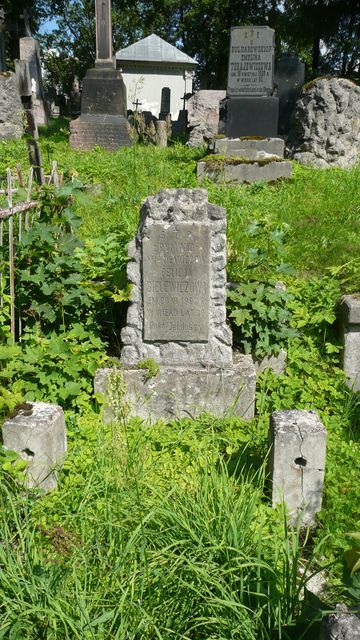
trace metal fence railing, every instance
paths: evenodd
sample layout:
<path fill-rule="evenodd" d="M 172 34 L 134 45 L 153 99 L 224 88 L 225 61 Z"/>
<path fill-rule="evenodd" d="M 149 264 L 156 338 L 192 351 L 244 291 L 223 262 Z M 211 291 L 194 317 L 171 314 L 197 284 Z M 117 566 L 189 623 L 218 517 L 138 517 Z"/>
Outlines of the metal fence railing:
<path fill-rule="evenodd" d="M 9 309 L 9 321 L 11 338 L 13 342 L 22 335 L 21 309 L 16 307 L 16 292 L 15 271 L 16 251 L 25 229 L 26 232 L 39 216 L 39 200 L 32 197 L 34 186 L 34 168 L 30 167 L 29 173 L 25 176 L 19 163 L 13 173 L 9 167 L 6 171 L 6 176 L 0 176 L 0 186 L 5 185 L 0 190 L 0 199 L 2 195 L 6 207 L 0 208 L 0 252 L 1 256 L 0 267 L 0 308 L 3 326 L 5 321 L 4 309 L 6 304 Z M 50 175 L 45 177 L 45 184 L 53 184 L 58 187 L 63 181 L 63 175 L 58 172 L 57 162 L 53 161 Z M 13 203 L 13 196 L 20 191 L 25 191 L 26 197 L 24 201 Z"/>

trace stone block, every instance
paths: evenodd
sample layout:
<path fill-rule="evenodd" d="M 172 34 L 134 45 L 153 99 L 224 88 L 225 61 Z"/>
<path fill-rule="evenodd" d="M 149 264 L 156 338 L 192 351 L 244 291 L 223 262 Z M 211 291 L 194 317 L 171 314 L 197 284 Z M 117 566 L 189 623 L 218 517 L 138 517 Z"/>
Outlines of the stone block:
<path fill-rule="evenodd" d="M 233 157 L 242 157 L 251 160 L 259 160 L 271 156 L 273 157 L 284 158 L 284 150 L 285 142 L 280 138 L 245 139 L 239 138 L 215 138 L 212 143 L 211 147 L 214 153 Z"/>
<path fill-rule="evenodd" d="M 70 144 L 74 149 L 92 150 L 96 145 L 110 151 L 116 150 L 121 147 L 131 145 L 130 132 L 130 126 L 126 118 L 126 90 L 120 71 L 112 68 L 105 61 L 104 65 L 99 64 L 96 68 L 88 70 L 83 81 L 83 87 L 81 109 L 81 116 L 70 123 Z"/>
<path fill-rule="evenodd" d="M 360 636 L 360 617 L 348 609 L 346 605 L 338 604 L 336 607 L 336 612 L 328 614 L 322 620 L 320 632 L 320 640 L 359 640 Z"/>
<path fill-rule="evenodd" d="M 356 391 L 360 391 L 360 297 L 350 295 L 346 295 L 342 299 L 340 306 L 341 322 L 343 346 L 342 361 L 343 369 L 347 377 L 349 387 Z"/>
<path fill-rule="evenodd" d="M 219 119 L 219 109 L 220 101 L 226 97 L 226 90 L 199 90 L 187 101 L 188 117 L 188 127 L 190 131 L 188 146 L 201 146 L 218 133 Z"/>
<path fill-rule="evenodd" d="M 57 470 L 64 462 L 66 450 L 66 430 L 63 409 L 58 405 L 41 402 L 27 402 L 19 406 L 16 415 L 5 420 L 2 430 L 4 448 L 18 452 L 23 459 L 27 461 L 26 478 L 25 483 L 28 488 L 37 487 L 46 493 L 57 487 Z"/>
<path fill-rule="evenodd" d="M 183 417 L 194 418 L 205 412 L 211 413 L 217 416 L 230 415 L 242 417 L 247 420 L 254 417 L 256 375 L 251 356 L 238 356 L 232 367 L 225 368 L 215 367 L 203 368 L 190 365 L 188 367 L 160 366 L 159 374 L 147 380 L 143 369 L 118 368 L 123 376 L 127 387 L 126 399 L 130 406 L 130 414 L 152 422 L 160 419 L 173 420 Z M 95 376 L 94 386 L 95 392 L 102 393 L 107 397 L 108 378 L 113 369 L 98 369 Z M 105 414 L 105 420 L 109 422 L 112 418 L 111 405 Z"/>
<path fill-rule="evenodd" d="M 269 182 L 285 178 L 290 178 L 292 173 L 292 163 L 288 161 L 276 161 L 263 164 L 259 162 L 252 162 L 235 164 L 227 163 L 226 160 L 217 164 L 214 162 L 198 162 L 197 167 L 197 177 L 200 181 L 205 178 L 221 183 L 249 183 L 260 181 Z"/>
<path fill-rule="evenodd" d="M 321 509 L 324 477 L 326 448 L 326 431 L 315 411 L 295 410 L 274 412 L 271 416 L 270 429 L 270 444 L 271 448 L 270 463 L 270 469 L 272 485 L 272 501 L 273 507 L 284 499 L 291 521 L 295 522 L 299 516 L 303 526 L 311 526 L 315 524 L 315 514 Z"/>
<path fill-rule="evenodd" d="M 227 98 L 222 104 L 220 112 L 220 116 L 221 120 L 226 122 L 218 130 L 224 130 L 225 135 L 229 138 L 235 138 L 245 136 L 254 136 L 277 137 L 278 121 L 279 101 L 277 97 L 270 96 L 268 97 L 245 97 Z"/>
<path fill-rule="evenodd" d="M 91 114 L 87 113 L 70 122 L 70 141 L 72 148 L 82 150 L 90 150 L 97 146 L 113 152 L 122 146 L 130 146 L 129 125 L 125 117 L 117 115 L 99 114 Z"/>

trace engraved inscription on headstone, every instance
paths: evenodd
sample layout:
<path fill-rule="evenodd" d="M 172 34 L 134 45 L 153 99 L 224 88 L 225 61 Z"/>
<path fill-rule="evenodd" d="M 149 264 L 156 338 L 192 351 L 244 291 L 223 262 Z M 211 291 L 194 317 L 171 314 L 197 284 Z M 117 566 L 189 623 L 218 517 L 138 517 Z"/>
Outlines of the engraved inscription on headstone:
<path fill-rule="evenodd" d="M 150 341 L 207 341 L 209 330 L 210 232 L 209 224 L 193 222 L 175 224 L 170 227 L 160 224 L 154 224 L 149 231 L 149 237 L 143 239 L 143 263 L 144 339 Z"/>
<path fill-rule="evenodd" d="M 227 96 L 268 96 L 272 94 L 273 88 L 274 50 L 275 33 L 273 29 L 265 26 L 250 26 L 248 27 L 233 27 L 231 31 L 230 54 L 229 58 L 228 79 Z"/>

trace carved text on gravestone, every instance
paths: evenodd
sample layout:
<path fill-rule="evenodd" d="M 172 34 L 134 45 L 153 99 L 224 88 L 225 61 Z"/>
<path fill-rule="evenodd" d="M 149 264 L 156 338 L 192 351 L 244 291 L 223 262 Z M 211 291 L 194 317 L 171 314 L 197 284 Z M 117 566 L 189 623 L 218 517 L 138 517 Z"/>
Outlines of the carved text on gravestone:
<path fill-rule="evenodd" d="M 274 30 L 267 27 L 262 27 L 250 26 L 248 27 L 234 27 L 231 31 L 227 95 L 230 96 L 254 96 L 258 97 L 271 95 L 273 90 L 274 48 Z"/>
<path fill-rule="evenodd" d="M 210 229 L 208 223 L 174 223 L 170 226 L 155 224 L 150 228 L 148 237 L 143 238 L 143 265 L 144 339 L 155 341 L 207 341 L 209 330 L 210 252 Z"/>

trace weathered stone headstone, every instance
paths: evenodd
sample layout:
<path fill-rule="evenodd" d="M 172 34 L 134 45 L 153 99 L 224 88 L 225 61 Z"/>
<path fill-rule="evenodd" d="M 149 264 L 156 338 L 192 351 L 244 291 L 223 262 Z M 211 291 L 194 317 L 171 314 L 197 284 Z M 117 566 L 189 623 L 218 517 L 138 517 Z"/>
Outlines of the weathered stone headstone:
<path fill-rule="evenodd" d="M 321 509 L 324 477 L 326 448 L 326 431 L 315 411 L 296 410 L 284 411 L 275 411 L 271 416 L 270 431 L 270 468 L 272 484 L 272 502 L 273 506 L 284 501 L 291 520 L 295 522 L 300 516 L 302 526 L 315 525 L 315 515 Z"/>
<path fill-rule="evenodd" d="M 158 120 L 155 122 L 156 136 L 156 146 L 163 148 L 167 147 L 167 128 L 168 126 L 166 121 L 162 120 Z"/>
<path fill-rule="evenodd" d="M 44 95 L 39 47 L 37 40 L 31 36 L 26 36 L 28 37 L 21 38 L 19 43 L 20 49 L 20 59 L 27 62 L 29 66 L 29 72 L 33 87 L 33 109 L 34 107 L 36 121 L 38 125 L 46 125 L 49 121 L 49 117 L 48 110 Z"/>
<path fill-rule="evenodd" d="M 305 64 L 298 59 L 294 54 L 286 53 L 281 56 L 275 63 L 274 81 L 279 102 L 279 112 L 278 133 L 281 135 L 288 135 L 291 123 L 291 118 L 295 108 L 296 102 L 300 94 L 305 78 Z"/>
<path fill-rule="evenodd" d="M 73 116 L 78 116 L 81 112 L 81 95 L 80 90 L 79 81 L 77 76 L 75 76 L 72 85 L 72 90 L 70 94 L 70 114 Z"/>
<path fill-rule="evenodd" d="M 97 145 L 111 151 L 130 144 L 129 125 L 126 118 L 126 91 L 121 72 L 115 68 L 115 61 L 112 52 L 111 0 L 96 0 L 95 4 L 96 18 L 96 55 L 95 68 L 88 70 L 83 81 L 81 113 L 80 117 L 70 123 L 70 142 L 73 148 L 82 149 L 91 149 Z"/>
<path fill-rule="evenodd" d="M 199 90 L 187 101 L 188 115 L 188 126 L 190 133 L 188 146 L 201 146 L 208 142 L 214 135 L 218 134 L 219 118 L 219 104 L 226 96 L 226 90 Z"/>
<path fill-rule="evenodd" d="M 161 103 L 159 115 L 159 120 L 165 120 L 166 118 L 170 113 L 171 94 L 170 89 L 169 87 L 163 87 L 161 93 Z"/>
<path fill-rule="evenodd" d="M 23 133 L 22 110 L 22 105 L 19 94 L 17 80 L 15 74 L 10 72 L 2 72 L 0 75 L 0 140 L 13 139 L 20 138 Z"/>
<path fill-rule="evenodd" d="M 64 461 L 66 452 L 66 430 L 63 409 L 58 405 L 41 402 L 27 402 L 19 406 L 16 415 L 5 420 L 2 428 L 3 442 L 5 448 L 19 453 L 22 458 L 27 461 L 25 484 L 28 488 L 37 487 L 46 492 L 50 491 L 57 486 L 57 471 Z"/>
<path fill-rule="evenodd" d="M 224 132 L 227 137 L 252 136 L 261 136 L 272 137 L 277 135 L 278 117 L 278 98 L 273 96 L 274 78 L 274 59 L 275 31 L 266 26 L 236 26 L 231 29 L 227 95 L 221 106 L 220 119 L 225 121 Z"/>
<path fill-rule="evenodd" d="M 254 414 L 255 370 L 250 356 L 239 356 L 233 362 L 232 335 L 226 323 L 226 213 L 224 209 L 208 203 L 207 191 L 199 189 L 169 189 L 147 199 L 142 208 L 138 234 L 129 247 L 128 277 L 132 285 L 131 304 L 128 311 L 127 324 L 121 334 L 123 346 L 121 354 L 122 372 L 126 381 L 132 414 L 152 419 L 194 416 L 205 411 L 220 415 L 227 411 L 250 419 Z M 106 391 L 110 369 L 102 369 L 96 373 L 95 386 L 96 391 Z M 150 359 L 159 364 L 160 370 L 156 376 L 147 379 L 141 366 Z"/>

